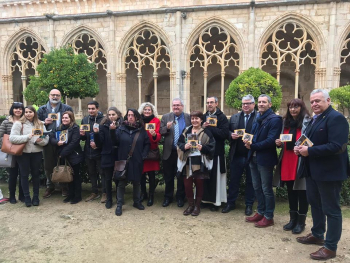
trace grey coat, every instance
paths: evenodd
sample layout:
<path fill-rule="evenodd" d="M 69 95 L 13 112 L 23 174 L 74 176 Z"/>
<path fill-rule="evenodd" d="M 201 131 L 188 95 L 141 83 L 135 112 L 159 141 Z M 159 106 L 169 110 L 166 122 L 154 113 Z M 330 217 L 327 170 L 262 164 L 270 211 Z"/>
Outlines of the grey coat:
<path fill-rule="evenodd" d="M 273 186 L 278 186 L 278 188 L 281 184 L 281 179 L 280 181 L 281 175 L 281 168 L 283 155 L 284 149 L 284 144 L 282 144 L 281 148 L 282 148 L 280 153 L 278 166 L 277 164 L 275 172 L 273 179 Z M 306 183 L 305 178 L 298 178 L 298 176 L 296 176 L 296 178 L 294 182 L 293 190 L 306 190 Z M 301 134 L 304 134 L 306 128 L 312 119 L 310 116 L 306 115 L 303 120 Z M 300 166 L 300 157 L 299 156 L 298 160 L 297 169 L 297 173 Z M 284 125 L 282 128 L 282 133 L 284 129 Z"/>
<path fill-rule="evenodd" d="M 4 134 L 10 135 L 13 124 L 13 120 L 12 116 L 9 116 L 1 123 L 0 128 L 0 149 L 2 146 L 3 138 Z"/>
<path fill-rule="evenodd" d="M 172 151 L 172 146 L 174 142 L 174 124 L 168 131 L 167 127 L 167 123 L 171 121 L 174 121 L 175 117 L 174 113 L 172 112 L 164 115 L 163 116 L 161 120 L 160 131 L 160 135 L 164 136 L 163 155 L 163 160 L 167 160 L 170 156 Z M 184 113 L 185 122 L 185 126 L 187 127 L 191 125 L 191 122 L 190 115 L 186 113 Z M 182 132 L 183 131 L 180 131 L 180 136 Z"/>

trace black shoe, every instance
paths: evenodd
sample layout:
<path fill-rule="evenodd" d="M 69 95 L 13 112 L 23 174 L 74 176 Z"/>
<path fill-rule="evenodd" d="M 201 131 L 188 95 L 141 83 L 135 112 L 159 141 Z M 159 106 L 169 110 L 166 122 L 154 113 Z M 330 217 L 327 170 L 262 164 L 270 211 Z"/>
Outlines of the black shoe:
<path fill-rule="evenodd" d="M 210 211 L 215 212 L 219 210 L 219 207 L 214 205 L 212 205 L 211 204 Z"/>
<path fill-rule="evenodd" d="M 81 200 L 82 202 L 82 198 L 80 197 L 74 197 L 70 202 L 70 204 L 76 204 L 80 202 Z"/>
<path fill-rule="evenodd" d="M 152 206 L 154 202 L 154 195 L 151 195 L 150 193 L 149 198 L 147 204 L 147 206 Z"/>
<path fill-rule="evenodd" d="M 23 204 L 25 201 L 25 197 L 23 196 L 19 196 L 18 200 L 19 198 L 19 202 L 20 200 Z"/>
<path fill-rule="evenodd" d="M 40 201 L 38 197 L 36 196 L 34 196 L 32 201 L 32 205 L 35 206 L 39 206 Z"/>
<path fill-rule="evenodd" d="M 170 203 L 171 203 L 173 202 L 169 199 L 164 199 L 164 201 L 162 205 L 164 207 L 166 207 L 170 205 Z"/>
<path fill-rule="evenodd" d="M 25 202 L 26 207 L 31 207 L 32 205 L 32 201 L 30 195 L 29 197 L 25 197 L 24 204 Z"/>
<path fill-rule="evenodd" d="M 184 200 L 182 199 L 178 199 L 177 202 L 177 206 L 179 207 L 183 207 L 184 205 Z"/>
<path fill-rule="evenodd" d="M 140 202 L 144 201 L 144 200 L 148 199 L 148 197 L 147 193 L 141 192 L 140 198 Z"/>
<path fill-rule="evenodd" d="M 245 215 L 247 216 L 251 216 L 253 212 L 252 207 L 253 206 L 247 205 L 245 209 Z"/>
<path fill-rule="evenodd" d="M 298 213 L 295 211 L 290 211 L 290 220 L 287 224 L 283 226 L 283 229 L 286 231 L 290 231 L 294 229 L 297 223 L 298 219 Z"/>
<path fill-rule="evenodd" d="M 146 208 L 140 203 L 134 203 L 133 206 L 134 207 L 140 210 L 144 210 Z"/>
<path fill-rule="evenodd" d="M 227 213 L 231 211 L 231 210 L 235 210 L 236 208 L 235 204 L 227 204 L 225 208 L 223 208 L 221 212 L 223 213 Z"/>
<path fill-rule="evenodd" d="M 117 216 L 121 216 L 122 214 L 122 206 L 117 206 L 116 211 L 115 209 L 115 213 Z"/>
<path fill-rule="evenodd" d="M 15 197 L 11 197 L 10 196 L 9 201 L 11 204 L 16 204 L 17 202 L 17 201 Z"/>
<path fill-rule="evenodd" d="M 62 201 L 65 203 L 71 202 L 70 201 L 74 198 L 70 196 L 69 196 L 67 197 Z"/>
<path fill-rule="evenodd" d="M 294 234 L 298 234 L 302 233 L 305 229 L 305 225 L 306 215 L 304 215 L 298 214 L 298 218 L 296 226 L 292 229 L 292 233 Z"/>
<path fill-rule="evenodd" d="M 108 210 L 109 209 L 111 208 L 113 203 L 112 200 L 107 200 L 105 204 L 105 206 Z"/>

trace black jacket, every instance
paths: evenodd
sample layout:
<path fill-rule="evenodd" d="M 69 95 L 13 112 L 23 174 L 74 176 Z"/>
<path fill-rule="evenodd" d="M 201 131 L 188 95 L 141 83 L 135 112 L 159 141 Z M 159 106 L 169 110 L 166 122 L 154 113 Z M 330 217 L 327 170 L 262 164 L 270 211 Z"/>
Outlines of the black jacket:
<path fill-rule="evenodd" d="M 143 160 L 147 157 L 150 147 L 150 143 L 148 135 L 144 128 L 133 129 L 129 129 L 129 127 L 122 125 L 115 131 L 111 130 L 111 137 L 114 145 L 118 145 L 118 160 L 127 160 L 128 154 L 131 149 L 134 138 L 137 132 L 140 131 L 140 135 L 139 136 L 132 156 L 128 163 L 127 172 L 127 179 L 130 181 L 140 182 L 143 170 Z"/>
<path fill-rule="evenodd" d="M 39 120 L 43 121 L 47 118 L 49 113 L 52 113 L 52 109 L 49 101 L 48 103 L 40 107 L 39 108 L 37 112 Z M 56 107 L 55 109 L 55 113 L 57 113 L 59 112 L 62 119 L 62 115 L 65 111 L 69 111 L 73 112 L 73 109 L 68 105 L 64 104 L 60 102 Z M 54 122 L 48 125 L 44 125 L 46 126 L 46 130 L 49 131 L 49 130 L 56 131 L 56 123 L 57 122 L 53 121 Z"/>
<path fill-rule="evenodd" d="M 217 126 L 215 127 L 211 126 L 207 126 L 206 129 L 208 129 L 212 134 L 216 142 L 215 147 L 215 149 L 214 158 L 218 156 L 220 157 L 220 167 L 221 173 L 225 173 L 226 172 L 225 161 L 225 140 L 229 138 L 229 123 L 226 116 L 221 110 L 217 108 L 217 110 L 215 114 L 217 118 Z M 209 116 L 208 110 L 205 115 L 203 120 L 206 121 L 207 116 Z"/>
<path fill-rule="evenodd" d="M 110 133 L 110 121 L 106 121 L 104 124 L 100 125 L 98 133 L 95 133 L 95 142 L 96 146 L 102 149 L 101 152 L 101 168 L 105 168 L 114 167 L 114 163 L 118 160 L 118 153 L 117 146 L 113 146 L 113 144 Z M 115 131 L 111 130 L 112 132 Z"/>
<path fill-rule="evenodd" d="M 70 128 L 68 128 L 68 139 L 67 144 L 63 144 L 62 146 L 57 146 L 58 141 L 56 138 L 55 132 L 50 133 L 50 142 L 51 144 L 56 146 L 57 150 L 58 156 L 61 156 L 61 158 L 66 158 L 71 165 L 73 166 L 80 163 L 84 160 L 84 156 L 80 145 L 80 134 L 79 127 L 76 123 Z M 62 130 L 62 125 L 57 128 L 57 132 Z"/>
<path fill-rule="evenodd" d="M 90 126 L 90 130 L 89 132 L 85 132 L 85 135 L 80 137 L 81 140 L 85 141 L 84 152 L 85 158 L 91 159 L 98 158 L 101 156 L 101 148 L 98 147 L 97 149 L 92 149 L 90 145 L 90 133 L 93 133 L 93 124 L 96 123 L 100 123 L 103 118 L 103 114 L 100 112 L 97 113 L 99 114 L 95 117 L 93 117 L 89 115 L 84 117 L 81 123 L 82 124 L 89 124 Z"/>

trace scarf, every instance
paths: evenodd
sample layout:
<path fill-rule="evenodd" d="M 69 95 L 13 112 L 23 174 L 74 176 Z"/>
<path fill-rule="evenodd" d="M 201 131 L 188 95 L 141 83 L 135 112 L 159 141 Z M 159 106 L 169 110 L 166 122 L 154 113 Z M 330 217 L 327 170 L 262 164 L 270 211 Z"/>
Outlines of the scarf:
<path fill-rule="evenodd" d="M 127 129 L 132 130 L 139 129 L 141 126 L 139 122 L 137 121 L 134 123 L 129 123 L 126 119 L 123 123 L 123 124 Z"/>
<path fill-rule="evenodd" d="M 55 108 L 54 109 L 54 113 L 58 113 L 61 106 L 61 102 L 57 103 Z M 50 103 L 50 101 L 49 100 L 47 104 L 46 105 L 46 106 L 49 111 L 49 113 L 52 113 L 52 109 L 53 109 Z"/>
<path fill-rule="evenodd" d="M 252 132 L 253 135 L 257 135 L 256 134 L 260 127 L 263 121 L 272 113 L 273 113 L 272 109 L 270 107 L 262 116 L 259 111 L 259 113 L 257 113 L 256 121 L 253 123 Z M 253 143 L 256 143 L 257 137 L 258 136 L 254 136 L 253 139 Z"/>
<path fill-rule="evenodd" d="M 142 114 L 141 113 L 142 120 L 143 118 L 144 123 L 148 123 L 154 118 L 155 118 L 154 114 L 153 114 L 149 116 L 145 116 Z"/>
<path fill-rule="evenodd" d="M 292 137 L 292 141 L 288 142 L 286 142 L 286 149 L 289 150 L 293 150 L 295 145 L 297 133 L 297 129 L 298 121 L 293 119 L 294 120 L 291 120 L 289 124 L 290 128 L 289 130 L 289 134 L 290 134 L 294 135 Z"/>

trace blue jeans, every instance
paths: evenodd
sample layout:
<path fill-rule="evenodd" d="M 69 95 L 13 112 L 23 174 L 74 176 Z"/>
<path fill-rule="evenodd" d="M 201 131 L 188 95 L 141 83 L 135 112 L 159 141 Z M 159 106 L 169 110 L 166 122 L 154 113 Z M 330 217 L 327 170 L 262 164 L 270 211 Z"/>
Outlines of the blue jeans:
<path fill-rule="evenodd" d="M 252 182 L 251 172 L 249 166 L 247 162 L 247 157 L 241 156 L 234 156 L 230 164 L 230 179 L 228 193 L 228 198 L 227 203 L 233 205 L 238 197 L 239 191 L 240 182 L 242 175 L 245 169 L 246 180 L 245 195 L 245 206 L 252 206 L 254 202 L 255 196 L 254 190 Z"/>
<path fill-rule="evenodd" d="M 307 177 L 306 180 L 307 193 L 307 197 L 308 201 L 311 206 L 311 210 L 313 222 L 313 226 L 311 229 L 312 234 L 317 238 L 324 239 L 324 234 L 326 231 L 326 216 L 327 218 L 327 231 L 324 246 L 328 249 L 333 251 L 337 251 L 337 245 L 340 239 L 342 230 L 342 215 L 340 205 L 340 193 L 342 185 L 342 181 L 314 181 L 311 177 Z"/>
<path fill-rule="evenodd" d="M 258 203 L 257 210 L 260 215 L 264 215 L 268 219 L 272 219 L 274 216 L 275 204 L 275 200 L 272 183 L 273 175 L 273 166 L 261 166 L 257 164 L 255 155 L 250 162 L 250 166 L 252 177 L 253 186 L 254 188 Z"/>

